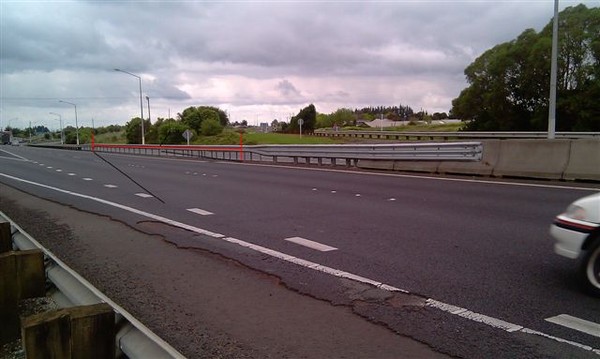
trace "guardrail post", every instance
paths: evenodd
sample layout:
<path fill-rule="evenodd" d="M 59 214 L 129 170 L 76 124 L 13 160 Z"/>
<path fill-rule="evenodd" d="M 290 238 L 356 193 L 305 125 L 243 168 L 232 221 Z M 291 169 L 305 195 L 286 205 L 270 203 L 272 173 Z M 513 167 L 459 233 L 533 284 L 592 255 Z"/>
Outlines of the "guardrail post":
<path fill-rule="evenodd" d="M 22 326 L 22 340 L 27 358 L 33 359 L 42 358 L 79 358 L 94 359 L 115 358 L 115 314 L 111 307 L 105 303 L 67 308 L 34 315 L 24 318 Z"/>
<path fill-rule="evenodd" d="M 0 222 L 0 253 L 4 253 L 12 250 L 12 249 L 11 226 L 9 222 Z"/>
<path fill-rule="evenodd" d="M 30 298 L 45 296 L 45 276 L 43 256 L 43 252 L 37 248 L 33 250 L 17 251 L 11 251 L 0 255 L 0 344 L 7 343 L 19 337 L 19 330 L 18 303 L 20 299 Z"/>

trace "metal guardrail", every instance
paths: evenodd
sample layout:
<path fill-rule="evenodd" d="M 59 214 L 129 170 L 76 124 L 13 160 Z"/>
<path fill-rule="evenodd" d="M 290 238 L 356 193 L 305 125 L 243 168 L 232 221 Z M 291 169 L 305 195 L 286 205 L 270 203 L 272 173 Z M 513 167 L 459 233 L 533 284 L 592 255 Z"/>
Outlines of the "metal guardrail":
<path fill-rule="evenodd" d="M 431 143 L 397 144 L 327 145 L 280 145 L 258 146 L 246 146 L 244 150 L 262 156 L 297 158 L 330 158 L 349 160 L 359 160 L 363 159 L 376 160 L 428 160 L 479 161 L 482 155 L 483 147 L 480 142 L 451 142 L 447 143 Z"/>
<path fill-rule="evenodd" d="M 239 161 L 263 161 L 299 163 L 299 158 L 308 163 L 315 159 L 319 165 L 329 162 L 335 166 L 339 160 L 344 161 L 348 166 L 359 160 L 408 160 L 431 161 L 481 161 L 483 150 L 482 142 L 447 142 L 440 143 L 363 144 L 349 145 L 342 144 L 336 145 L 263 145 L 241 146 L 225 146 L 139 145 L 94 144 L 93 150 L 97 152 L 158 156 L 192 157 Z M 54 148 L 68 148 L 86 151 L 92 151 L 92 145 L 83 145 L 72 147 L 62 145 L 60 146 L 42 146 Z"/>
<path fill-rule="evenodd" d="M 48 293 L 60 307 L 66 307 L 102 303 L 106 303 L 112 307 L 116 314 L 116 326 L 117 330 L 116 339 L 116 347 L 120 350 L 119 357 L 122 353 L 128 358 L 134 359 L 157 358 L 165 358 L 184 359 L 185 357 L 140 322 L 132 315 L 101 292 L 73 270 L 28 234 L 2 212 L 0 210 L 0 221 L 8 221 L 11 225 L 13 244 L 18 250 L 39 249 L 44 253 L 47 279 L 52 283 L 54 288 Z"/>
<path fill-rule="evenodd" d="M 474 132 L 437 132 L 433 131 L 425 132 L 420 132 L 377 130 L 340 130 L 336 131 L 331 129 L 319 129 L 314 132 L 314 136 L 339 137 L 351 137 L 360 138 L 383 139 L 399 140 L 403 139 L 408 140 L 427 140 L 442 139 L 446 140 L 455 139 L 547 139 L 547 132 Z M 574 139 L 595 138 L 600 139 L 600 132 L 555 132 L 555 138 L 560 139 Z"/>

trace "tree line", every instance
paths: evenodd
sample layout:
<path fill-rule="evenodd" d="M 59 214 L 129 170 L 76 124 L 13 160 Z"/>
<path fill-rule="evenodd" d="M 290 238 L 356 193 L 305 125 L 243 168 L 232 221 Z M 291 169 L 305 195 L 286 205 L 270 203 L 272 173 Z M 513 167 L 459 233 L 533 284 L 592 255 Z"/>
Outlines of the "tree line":
<path fill-rule="evenodd" d="M 539 131 L 547 128 L 549 103 L 552 35 L 552 20 L 539 33 L 532 29 L 525 30 L 514 40 L 500 44 L 485 52 L 464 70 L 468 85 L 452 103 L 451 116 L 466 120 L 466 130 L 501 131 Z M 588 8 L 584 4 L 564 9 L 559 15 L 557 100 L 556 107 L 556 129 L 560 131 L 600 131 L 600 8 Z"/>

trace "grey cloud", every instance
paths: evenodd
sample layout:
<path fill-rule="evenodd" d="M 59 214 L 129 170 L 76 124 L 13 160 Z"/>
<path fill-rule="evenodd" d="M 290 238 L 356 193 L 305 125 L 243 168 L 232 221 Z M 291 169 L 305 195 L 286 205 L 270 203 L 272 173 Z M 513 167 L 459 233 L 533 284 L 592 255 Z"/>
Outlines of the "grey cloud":
<path fill-rule="evenodd" d="M 281 95 L 285 97 L 295 97 L 300 96 L 300 93 L 292 83 L 287 80 L 282 80 L 277 84 L 276 88 Z"/>

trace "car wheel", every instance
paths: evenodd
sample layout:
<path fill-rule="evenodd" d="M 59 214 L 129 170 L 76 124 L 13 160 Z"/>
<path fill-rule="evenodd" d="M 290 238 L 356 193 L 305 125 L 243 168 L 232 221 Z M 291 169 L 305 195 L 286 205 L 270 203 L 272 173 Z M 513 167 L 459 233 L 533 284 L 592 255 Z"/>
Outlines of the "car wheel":
<path fill-rule="evenodd" d="M 592 244 L 590 248 L 586 251 L 581 264 L 580 273 L 581 280 L 587 291 L 596 296 L 600 296 L 600 237 L 598 237 Z"/>

